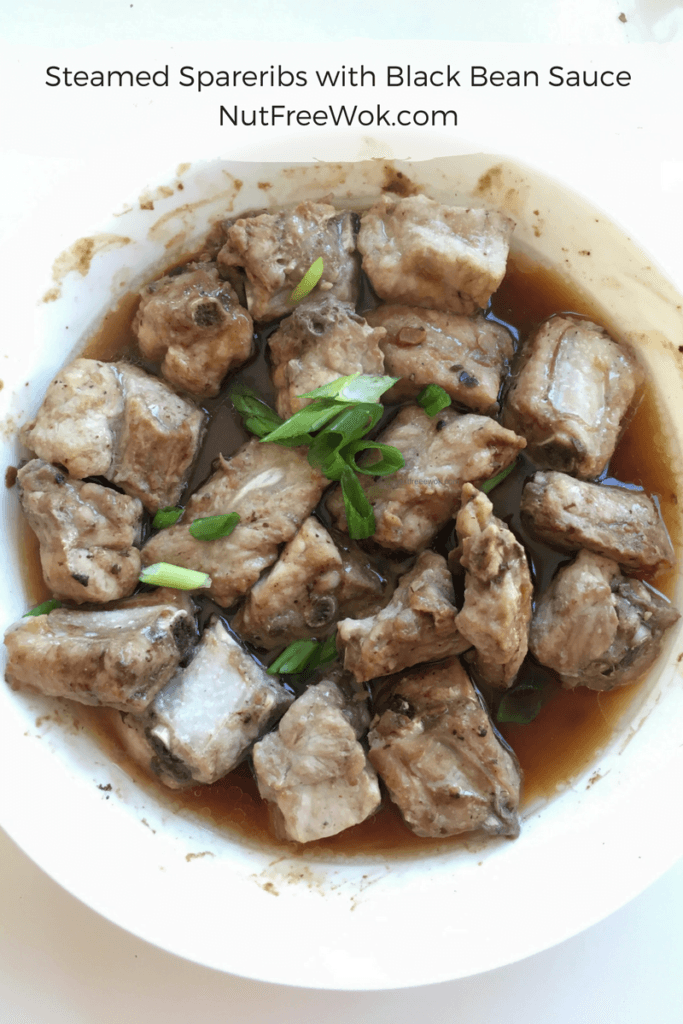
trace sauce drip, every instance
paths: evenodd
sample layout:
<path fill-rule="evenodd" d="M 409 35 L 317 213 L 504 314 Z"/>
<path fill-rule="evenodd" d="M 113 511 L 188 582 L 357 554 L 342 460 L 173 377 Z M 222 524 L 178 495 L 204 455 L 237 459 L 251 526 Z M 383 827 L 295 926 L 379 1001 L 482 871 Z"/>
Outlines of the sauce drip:
<path fill-rule="evenodd" d="M 497 727 L 517 755 L 524 774 L 523 807 L 553 795 L 593 761 L 612 737 L 616 725 L 637 697 L 640 683 L 600 693 L 580 687 L 573 691 L 563 691 L 550 672 L 533 665 L 531 671 L 546 673 L 553 696 L 530 725 L 504 724 Z M 114 760 L 176 812 L 236 835 L 248 844 L 281 848 L 292 854 L 297 845 L 276 840 L 268 828 L 268 806 L 260 799 L 248 762 L 213 785 L 172 792 L 132 764 L 116 739 L 115 711 L 79 707 L 78 716 L 98 737 Z M 588 302 L 554 271 L 512 252 L 505 279 L 494 297 L 487 315 L 508 327 L 520 342 L 539 323 L 554 313 L 571 312 L 600 320 Z M 657 499 L 676 549 L 680 548 L 676 495 L 672 490 L 669 455 L 653 394 L 648 389 L 627 427 L 608 468 L 608 479 L 644 488 Z M 254 356 L 230 376 L 219 396 L 203 403 L 209 417 L 206 440 L 185 492 L 192 493 L 210 474 L 213 461 L 221 451 L 227 457 L 250 437 L 230 401 L 227 390 L 240 379 L 273 405 L 274 396 L 266 357 L 267 338 L 277 325 L 270 325 L 257 333 Z M 436 841 L 417 837 L 405 826 L 397 810 L 385 795 L 384 805 L 374 817 L 337 836 L 305 845 L 306 855 L 344 858 L 352 855 L 415 856 L 468 843 L 468 836 Z M 568 558 L 529 538 L 521 525 L 518 508 L 521 489 L 535 468 L 524 456 L 512 474 L 490 494 L 496 512 L 522 540 L 531 559 L 537 592 L 547 586 L 558 565 Z M 96 359 L 128 358 L 152 370 L 139 356 L 131 328 L 138 296 L 126 296 L 117 309 L 112 311 L 83 354 Z M 24 534 L 32 595 L 37 602 L 48 596 L 37 567 L 37 545 L 28 526 Z M 648 580 L 670 598 L 676 573 L 670 570 Z M 378 303 L 366 281 L 359 306 L 361 312 Z M 200 612 L 200 624 L 212 613 L 226 614 L 213 604 Z M 452 528 L 443 531 L 436 548 L 444 553 Z M 518 681 L 522 682 L 528 667 L 523 666 Z"/>

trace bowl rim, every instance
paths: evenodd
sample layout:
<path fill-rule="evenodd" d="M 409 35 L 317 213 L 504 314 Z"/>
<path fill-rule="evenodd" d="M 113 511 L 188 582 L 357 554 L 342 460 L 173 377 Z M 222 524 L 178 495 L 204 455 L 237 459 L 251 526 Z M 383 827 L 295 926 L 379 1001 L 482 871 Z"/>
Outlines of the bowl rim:
<path fill-rule="evenodd" d="M 195 962 L 259 980 L 330 989 L 396 988 L 450 980 L 510 963 L 564 940 L 618 908 L 662 874 L 683 852 L 680 831 L 670 812 L 677 767 L 683 766 L 683 754 L 666 734 L 671 717 L 683 717 L 673 637 L 633 717 L 600 758 L 543 808 L 529 808 L 524 817 L 534 843 L 520 863 L 519 847 L 503 839 L 490 845 L 483 859 L 476 846 L 462 853 L 454 876 L 452 854 L 442 852 L 408 863 L 368 857 L 349 864 L 249 849 L 159 805 L 116 765 L 104 764 L 98 747 L 76 730 L 66 706 L 55 716 L 52 701 L 2 692 L 3 714 L 0 718 L 0 748 L 7 770 L 24 772 L 16 787 L 0 794 L 0 821 L 17 844 L 63 887 L 99 913 L 147 941 Z M 570 208 L 598 215 L 638 295 L 657 296 L 663 310 L 682 297 L 655 267 L 640 279 L 634 270 L 644 254 L 608 216 L 564 184 L 512 157 L 461 152 L 453 160 L 481 158 L 564 195 Z M 87 233 L 124 236 L 125 225 L 140 219 L 146 233 L 178 204 L 215 169 L 238 178 L 237 168 L 256 164 L 272 173 L 274 161 L 261 159 L 258 145 L 230 161 L 197 161 L 182 174 L 159 174 L 151 190 L 174 186 L 172 196 L 160 196 L 156 219 L 129 202 L 118 217 L 106 216 Z M 38 307 L 36 330 L 41 338 L 55 330 L 62 299 L 71 303 L 83 336 L 97 319 L 82 312 L 97 286 L 91 273 L 70 272 L 61 279 L 62 296 Z M 27 375 L 33 384 L 38 363 L 31 353 L 13 352 L 9 364 L 17 384 L 0 393 L 6 449 L 10 451 L 18 420 L 30 413 L 30 401 L 18 385 Z M 129 247 L 114 244 L 91 264 L 97 275 L 126 276 Z M 498 888 L 495 936 L 479 928 L 481 901 L 494 883 Z M 648 820 L 658 822 L 657 833 L 633 835 L 631 808 L 649 802 Z M 41 271 L 45 284 L 52 269 L 55 237 L 73 238 L 65 211 L 58 232 L 51 234 Z M 405 915 L 419 934 L 420 956 L 406 959 Z M 225 935 L 221 917 L 233 918 L 237 908 L 242 930 L 239 937 Z M 168 258 L 169 232 L 157 231 L 159 259 Z M 653 354 L 658 369 L 672 362 L 666 348 Z M 303 948 L 292 949 L 291 920 L 296 920 Z M 320 187 L 326 183 L 321 166 L 306 162 Z M 603 771 L 599 786 L 586 787 L 589 773 Z M 6 517 L 13 515 L 12 494 L 2 495 Z M 20 308 L 36 298 L 29 288 L 21 293 Z M 101 785 L 112 785 L 116 798 L 107 801 Z M 662 398 L 668 410 L 672 397 L 665 387 Z M 674 426 L 680 449 L 683 424 Z M 13 591 L 9 605 L 26 600 Z M 2 599 L 2 613 L 7 621 L 8 599 Z M 117 881 L 103 886 L 103 875 Z M 420 162 L 404 163 L 415 171 Z M 264 937 L 264 918 L 271 933 Z"/>

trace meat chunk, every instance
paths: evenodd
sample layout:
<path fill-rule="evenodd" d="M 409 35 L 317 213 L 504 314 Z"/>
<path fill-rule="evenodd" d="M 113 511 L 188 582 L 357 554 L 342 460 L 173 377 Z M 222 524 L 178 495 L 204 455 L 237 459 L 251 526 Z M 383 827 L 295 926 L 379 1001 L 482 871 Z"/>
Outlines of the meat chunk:
<path fill-rule="evenodd" d="M 681 617 L 664 597 L 643 582 L 622 576 L 615 561 L 587 551 L 580 551 L 574 562 L 560 569 L 550 586 L 537 604 L 530 632 L 530 650 L 541 663 L 556 671 L 565 687 L 583 685 L 596 690 L 606 690 L 638 680 L 658 656 L 664 633 Z"/>
<path fill-rule="evenodd" d="M 219 604 L 228 608 L 255 583 L 262 572 L 276 561 L 279 545 L 290 541 L 319 501 L 327 481 L 309 465 L 302 451 L 251 440 L 227 461 L 219 456 L 219 468 L 202 488 L 193 494 L 180 521 L 152 537 L 142 550 L 143 564 L 168 562 L 210 574 L 212 582 L 207 594 Z M 196 540 L 187 528 L 195 519 L 234 512 L 239 514 L 240 522 L 229 536 L 210 541 Z"/>
<path fill-rule="evenodd" d="M 21 440 L 44 461 L 64 465 L 72 477 L 102 476 L 121 487 L 126 493 L 138 498 L 151 511 L 177 502 L 202 437 L 205 417 L 200 410 L 174 393 L 166 384 L 132 365 L 79 358 L 64 368 L 50 384 L 36 418 L 22 430 Z"/>
<path fill-rule="evenodd" d="M 422 552 L 411 571 L 402 576 L 389 604 L 374 615 L 357 620 L 348 618 L 338 623 L 337 644 L 344 656 L 344 668 L 352 673 L 359 682 L 396 672 L 406 667 L 460 653 L 471 645 L 456 629 L 456 613 L 453 583 L 445 559 L 434 552 Z"/>
<path fill-rule="evenodd" d="M 344 376 L 354 373 L 382 374 L 384 367 L 384 358 L 378 343 L 384 336 L 384 330 L 370 328 L 365 320 L 354 312 L 353 307 L 332 297 L 325 297 L 303 304 L 284 320 L 268 340 L 273 365 L 272 378 L 277 391 L 276 408 L 281 417 L 287 418 L 309 403 L 310 399 L 302 399 L 298 396 Z"/>
<path fill-rule="evenodd" d="M 299 639 L 319 637 L 358 604 L 378 604 L 383 597 L 380 577 L 373 572 L 355 544 L 349 552 L 338 549 L 328 532 L 315 518 L 309 517 L 292 540 L 286 546 L 274 567 L 255 584 L 232 623 L 238 633 L 257 646 L 268 649 Z"/>
<path fill-rule="evenodd" d="M 402 378 L 388 394 L 387 399 L 399 401 L 414 396 L 427 384 L 437 383 L 456 401 L 478 413 L 493 414 L 498 411 L 498 396 L 514 350 L 511 335 L 503 326 L 480 315 L 470 318 L 458 314 L 398 305 L 381 305 L 365 315 L 370 326 L 386 328 L 386 337 L 380 340 L 380 346 L 385 356 L 385 373 Z"/>
<path fill-rule="evenodd" d="M 217 260 L 220 267 L 244 266 L 247 276 L 246 292 L 249 310 L 256 321 L 270 320 L 293 311 L 289 296 L 315 260 L 322 256 L 324 268 L 322 276 L 312 295 L 330 293 L 343 302 L 355 304 L 358 290 L 359 269 L 355 252 L 354 214 L 341 211 L 326 203 L 305 201 L 295 207 L 275 213 L 266 213 L 237 219 L 227 230 L 227 242 L 219 252 Z"/>
<path fill-rule="evenodd" d="M 417 406 L 403 407 L 379 440 L 396 447 L 404 456 L 405 466 L 394 474 L 375 480 L 368 475 L 361 476 L 361 484 L 374 510 L 377 526 L 373 539 L 387 548 L 418 551 L 429 545 L 436 533 L 452 516 L 459 503 L 462 487 L 465 482 L 482 483 L 511 464 L 527 442 L 490 418 L 472 414 L 461 415 L 449 408 L 431 419 Z M 341 529 L 348 529 L 341 492 L 336 488 L 329 502 L 329 509 Z M 373 452 L 364 464 L 369 467 L 379 457 Z"/>
<path fill-rule="evenodd" d="M 59 608 L 45 615 L 25 618 L 12 625 L 4 636 L 9 658 L 5 677 L 13 688 L 26 689 L 50 696 L 67 697 L 85 704 L 104 705 L 137 713 L 143 712 L 157 692 L 169 681 L 195 641 L 196 631 L 194 620 L 186 609 L 175 604 L 139 604 L 132 600 L 112 610 L 84 611 Z"/>
<path fill-rule="evenodd" d="M 362 265 L 378 295 L 385 300 L 458 313 L 471 314 L 487 305 L 491 295 L 499 286 L 505 273 L 511 235 L 515 223 L 504 214 L 493 210 L 445 206 L 420 195 L 397 199 L 384 195 L 362 216 L 357 246 L 363 257 Z"/>
<path fill-rule="evenodd" d="M 74 479 L 56 467 L 37 459 L 26 464 L 17 475 L 21 505 L 31 527 L 38 537 L 44 581 L 56 597 L 79 602 L 103 603 L 130 595 L 136 587 L 140 570 L 140 552 L 134 545 L 139 542 L 143 508 L 140 501 L 99 485 Z"/>
<path fill-rule="evenodd" d="M 589 321 L 555 315 L 539 327 L 523 345 L 520 364 L 505 401 L 502 420 L 505 426 L 522 434 L 527 439 L 529 456 L 542 468 L 561 470 L 585 478 L 599 476 L 615 449 L 625 415 L 631 406 L 643 376 L 635 357 L 629 350 L 613 341 L 603 328 Z"/>
<path fill-rule="evenodd" d="M 525 525 L 536 536 L 553 547 L 568 551 L 583 548 L 612 559 L 633 570 L 651 572 L 673 566 L 674 557 L 673 548 L 665 526 L 654 503 L 646 494 L 625 488 L 599 485 L 578 480 L 561 472 L 537 472 L 532 481 L 526 484 L 522 494 L 521 509 Z"/>
<path fill-rule="evenodd" d="M 178 670 L 172 679 L 158 694 L 138 724 L 146 743 L 139 743 L 137 756 L 171 788 L 199 783 L 210 784 L 221 778 L 240 763 L 256 739 L 268 730 L 292 702 L 292 696 L 242 649 L 218 619 L 207 627 L 189 667 Z"/>
<path fill-rule="evenodd" d="M 527 653 L 529 628 L 532 612 L 532 582 L 524 549 L 504 523 L 493 515 L 493 505 L 485 494 L 466 483 L 462 492 L 462 506 L 457 516 L 456 525 L 459 546 L 453 554 L 466 573 L 464 604 L 455 621 L 459 631 L 475 648 L 472 660 L 478 677 L 490 685 L 505 688 L 511 685 Z"/>
<path fill-rule="evenodd" d="M 420 836 L 438 838 L 476 830 L 496 835 L 517 836 L 519 831 L 518 810 L 522 777 L 516 759 L 497 734 L 480 697 L 457 658 L 439 664 L 425 667 L 398 677 L 393 686 L 386 710 L 373 721 L 369 736 L 370 749 L 369 756 L 410 828 Z"/>
<path fill-rule="evenodd" d="M 281 720 L 277 731 L 266 736 L 254 746 L 253 762 L 261 796 L 272 804 L 271 817 L 277 835 L 298 842 L 308 842 L 336 834 L 364 820 L 379 808 L 380 794 L 376 775 L 358 739 L 367 729 L 369 715 L 360 702 L 353 703 L 335 679 L 327 679 L 307 689 L 292 705 Z"/>
<path fill-rule="evenodd" d="M 161 361 L 161 374 L 174 385 L 192 394 L 208 397 L 217 395 L 226 372 L 247 360 L 252 348 L 253 326 L 251 317 L 240 304 L 233 288 L 219 277 L 215 263 L 190 263 L 149 284 L 143 291 L 140 305 L 133 325 L 142 353 L 150 359 Z"/>

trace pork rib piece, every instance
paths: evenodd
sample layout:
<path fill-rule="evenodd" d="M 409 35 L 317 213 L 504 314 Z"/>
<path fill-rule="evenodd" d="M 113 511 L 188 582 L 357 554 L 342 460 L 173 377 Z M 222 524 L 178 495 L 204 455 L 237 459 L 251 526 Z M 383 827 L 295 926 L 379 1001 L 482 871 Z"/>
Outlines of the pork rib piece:
<path fill-rule="evenodd" d="M 35 458 L 20 469 L 17 478 L 21 505 L 31 527 L 38 537 L 44 581 L 56 597 L 77 602 L 103 603 L 130 595 L 137 585 L 140 568 L 140 552 L 134 545 L 139 542 L 143 508 L 140 501 L 103 486 L 74 479 L 60 469 Z"/>
<path fill-rule="evenodd" d="M 167 684 L 196 640 L 196 627 L 188 604 L 168 603 L 144 604 L 133 598 L 110 610 L 87 611 L 58 608 L 45 615 L 22 619 L 7 630 L 5 639 L 8 655 L 6 678 L 13 688 L 26 689 L 50 696 L 67 697 L 85 704 L 110 706 L 119 710 L 142 713 L 161 688 Z"/>
<path fill-rule="evenodd" d="M 652 572 L 673 566 L 674 556 L 673 548 L 665 526 L 654 503 L 646 494 L 625 488 L 601 485 L 579 480 L 559 472 L 538 472 L 524 488 L 520 507 L 525 525 L 533 534 L 553 547 L 568 551 L 583 548 L 612 559 L 621 565 L 637 571 Z"/>
<path fill-rule="evenodd" d="M 505 400 L 502 421 L 505 426 L 518 432 L 527 438 L 529 456 L 540 468 L 564 471 L 585 478 L 596 477 L 602 472 L 615 448 L 625 416 L 632 404 L 643 375 L 634 355 L 625 347 L 612 340 L 604 329 L 589 321 L 555 315 L 539 327 L 523 345 L 519 367 Z"/>
<path fill-rule="evenodd" d="M 422 662 L 431 661 L 465 651 L 471 644 L 457 630 L 453 583 L 445 558 L 433 552 L 422 552 L 412 570 L 401 577 L 390 603 L 374 615 L 357 620 L 349 618 L 339 622 L 337 629 L 337 645 L 344 657 L 344 668 L 352 673 L 358 682 L 367 681 Z"/>
<path fill-rule="evenodd" d="M 349 212 L 340 212 L 328 203 L 305 201 L 292 209 L 240 218 L 226 229 L 227 241 L 216 257 L 219 267 L 244 267 L 247 275 L 246 291 L 249 310 L 255 320 L 266 321 L 292 312 L 291 293 L 317 258 L 322 257 L 324 268 L 322 277 L 313 294 L 330 293 L 340 300 L 355 304 L 358 290 L 359 268 L 355 251 L 354 215 Z"/>
<path fill-rule="evenodd" d="M 247 360 L 252 348 L 253 328 L 251 316 L 239 303 L 237 296 L 230 284 L 220 278 L 215 263 L 190 263 L 145 286 L 133 326 L 142 352 L 147 357 L 161 362 L 161 373 L 171 383 L 194 395 L 209 397 L 217 395 L 226 372 Z"/>
<path fill-rule="evenodd" d="M 299 639 L 319 637 L 335 622 L 357 608 L 377 605 L 382 599 L 382 587 L 380 577 L 372 571 L 361 551 L 351 542 L 348 551 L 338 549 L 327 530 L 314 517 L 308 517 L 292 540 L 287 544 L 273 568 L 254 585 L 232 623 L 235 630 L 256 646 L 268 649 Z"/>
<path fill-rule="evenodd" d="M 357 246 L 363 257 L 363 267 L 378 295 L 386 301 L 469 314 L 486 306 L 492 293 L 499 287 L 505 273 L 510 239 L 514 226 L 512 219 L 494 210 L 445 206 L 420 195 L 397 199 L 384 195 L 362 216 Z"/>
<path fill-rule="evenodd" d="M 523 438 L 504 428 L 491 418 L 472 414 L 459 414 L 449 408 L 431 419 L 417 405 L 403 408 L 379 438 L 381 442 L 395 446 L 404 456 L 406 466 L 391 475 L 375 480 L 369 475 L 361 475 L 360 482 L 374 510 L 377 526 L 373 539 L 387 548 L 419 551 L 429 545 L 437 532 L 453 515 L 459 504 L 462 487 L 465 482 L 481 483 L 510 465 L 526 443 Z M 329 499 L 329 509 L 339 528 L 346 530 L 347 524 L 342 496 L 338 487 Z M 363 463 L 369 468 L 378 456 L 373 454 Z"/>
<path fill-rule="evenodd" d="M 132 365 L 79 358 L 63 369 L 51 383 L 35 419 L 23 428 L 20 440 L 44 461 L 63 465 L 73 477 L 102 476 L 141 501 L 150 512 L 177 502 L 203 435 L 205 416 L 200 410 L 174 393 L 165 383 Z"/>
<path fill-rule="evenodd" d="M 271 821 L 279 837 L 303 843 L 334 835 L 364 820 L 379 808 L 380 794 L 375 771 L 369 763 L 358 738 L 367 730 L 369 716 L 363 702 L 350 699 L 344 688 L 331 677 L 309 688 L 292 705 L 280 721 L 277 731 L 266 736 L 254 746 L 253 761 L 261 797 L 271 803 Z"/>
<path fill-rule="evenodd" d="M 277 560 L 279 546 L 291 540 L 319 501 L 326 483 L 323 477 L 309 465 L 301 449 L 288 449 L 275 444 L 265 444 L 253 439 L 228 460 L 219 457 L 219 469 L 188 501 L 184 515 L 177 524 L 158 533 L 149 540 L 142 550 L 142 563 L 168 562 L 210 574 L 213 583 L 207 593 L 219 604 L 228 608 L 254 584 L 262 572 Z M 188 527 L 196 518 L 237 512 L 242 519 L 229 536 L 210 541 L 197 540 L 190 534 Z"/>
<path fill-rule="evenodd" d="M 527 653 L 528 635 L 532 612 L 532 582 L 524 549 L 504 523 L 493 515 L 493 505 L 485 494 L 469 484 L 465 484 L 462 493 L 462 506 L 457 516 L 456 527 L 459 545 L 452 553 L 452 564 L 458 563 L 466 571 L 464 604 L 454 623 L 464 638 L 474 646 L 473 664 L 478 678 L 495 687 L 506 688 L 512 684 Z"/>
<path fill-rule="evenodd" d="M 157 695 L 145 714 L 137 723 L 139 739 L 136 757 L 172 788 L 200 783 L 211 784 L 224 776 L 241 762 L 256 739 L 269 729 L 292 702 L 293 697 L 243 650 L 219 620 L 214 620 L 205 630 L 194 656 L 188 667 L 178 670 L 172 679 Z M 129 727 L 136 728 L 136 723 L 128 722 Z"/>
<path fill-rule="evenodd" d="M 340 377 L 355 373 L 382 374 L 384 369 L 384 358 L 378 343 L 384 336 L 383 330 L 374 329 L 355 313 L 353 307 L 332 297 L 327 297 L 304 303 L 285 319 L 270 337 L 269 346 L 273 364 L 272 379 L 277 390 L 276 409 L 282 417 L 287 418 L 309 403 L 310 399 L 301 399 L 299 395 L 313 390 Z"/>
<path fill-rule="evenodd" d="M 480 697 L 457 657 L 436 665 L 425 666 L 396 678 L 385 710 L 374 720 L 369 734 L 370 758 L 410 828 L 420 836 L 438 838 L 478 830 L 496 835 L 517 836 L 519 831 L 517 811 L 520 796 L 521 776 L 515 757 L 498 736 Z"/>
<path fill-rule="evenodd" d="M 529 643 L 530 650 L 539 661 L 557 672 L 566 688 L 583 685 L 595 690 L 608 690 L 637 680 L 658 656 L 664 634 L 681 616 L 662 595 L 643 582 L 622 576 L 617 562 L 582 549 L 573 563 L 560 569 L 550 586 L 537 604 L 531 627 Z"/>
<path fill-rule="evenodd" d="M 385 373 L 402 378 L 387 395 L 387 399 L 398 401 L 415 396 L 426 384 L 437 383 L 457 402 L 478 413 L 495 414 L 498 410 L 498 396 L 514 350 L 511 335 L 503 326 L 480 315 L 470 318 L 459 314 L 399 305 L 381 305 L 365 315 L 370 326 L 386 328 L 386 337 L 380 340 L 380 346 L 385 356 Z"/>

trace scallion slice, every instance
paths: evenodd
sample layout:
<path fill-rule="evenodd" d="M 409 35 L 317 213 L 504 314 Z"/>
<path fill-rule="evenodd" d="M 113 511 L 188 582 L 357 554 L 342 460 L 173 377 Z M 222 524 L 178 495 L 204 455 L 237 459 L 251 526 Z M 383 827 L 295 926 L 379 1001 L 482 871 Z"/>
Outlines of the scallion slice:
<path fill-rule="evenodd" d="M 322 257 L 318 257 L 311 265 L 304 275 L 299 284 L 295 287 L 290 296 L 290 303 L 297 303 L 307 296 L 319 282 L 323 274 L 324 266 Z"/>
<path fill-rule="evenodd" d="M 229 536 L 240 521 L 239 513 L 232 513 L 197 518 L 189 525 L 189 533 L 196 539 L 204 541 L 210 541 Z"/>
<path fill-rule="evenodd" d="M 182 590 L 206 589 L 211 586 L 211 577 L 205 573 L 163 562 L 151 564 L 144 568 L 139 577 L 141 582 L 152 585 Z"/>

